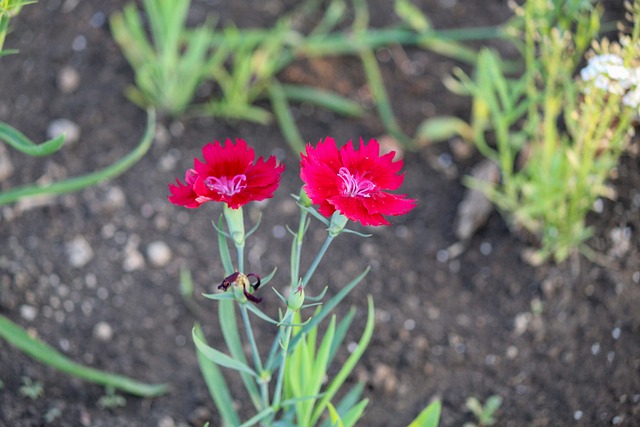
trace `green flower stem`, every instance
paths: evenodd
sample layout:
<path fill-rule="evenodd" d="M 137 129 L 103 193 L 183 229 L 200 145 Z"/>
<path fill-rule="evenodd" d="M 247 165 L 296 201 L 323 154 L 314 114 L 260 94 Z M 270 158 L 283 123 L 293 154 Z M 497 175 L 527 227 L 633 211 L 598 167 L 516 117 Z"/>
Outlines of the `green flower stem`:
<path fill-rule="evenodd" d="M 329 246 L 336 235 L 328 234 L 326 239 L 322 246 L 302 280 L 301 287 L 305 288 L 314 273 L 327 250 Z"/>
<path fill-rule="evenodd" d="M 262 363 L 251 325 L 246 306 L 243 304 L 239 304 L 244 325 L 248 340 L 250 344 L 252 354 L 256 371 L 259 373 L 260 377 L 259 382 L 263 407 L 266 408 L 270 406 L 269 402 L 268 379 L 262 378 L 264 371 Z"/>
<path fill-rule="evenodd" d="M 280 330 L 284 329 L 284 334 L 281 343 L 281 362 L 279 365 L 279 369 L 274 392 L 274 396 L 272 406 L 276 412 L 279 408 L 282 395 L 282 390 L 286 365 L 286 360 L 289 350 L 289 345 L 293 327 L 291 325 L 293 317 L 293 312 L 288 309 L 283 319 L 283 323 L 287 326 L 281 326 Z"/>
<path fill-rule="evenodd" d="M 297 233 L 292 244 L 291 265 L 291 292 L 293 292 L 298 285 L 300 264 L 301 249 L 305 232 L 306 232 L 307 220 L 308 213 L 305 209 L 301 209 L 300 221 Z"/>

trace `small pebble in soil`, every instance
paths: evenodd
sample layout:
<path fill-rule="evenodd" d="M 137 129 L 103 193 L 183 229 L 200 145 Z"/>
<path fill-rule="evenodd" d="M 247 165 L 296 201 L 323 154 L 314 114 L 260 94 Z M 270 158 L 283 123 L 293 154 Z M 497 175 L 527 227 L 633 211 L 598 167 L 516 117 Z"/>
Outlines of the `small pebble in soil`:
<path fill-rule="evenodd" d="M 104 342 L 108 342 L 112 340 L 113 336 L 113 329 L 107 322 L 101 321 L 96 324 L 93 329 L 93 336 L 97 339 Z"/>
<path fill-rule="evenodd" d="M 37 316 L 38 312 L 36 308 L 36 307 L 29 305 L 25 304 L 20 306 L 20 314 L 22 318 L 28 321 L 34 321 Z"/>
<path fill-rule="evenodd" d="M 77 35 L 72 42 L 72 50 L 76 52 L 80 52 L 86 49 L 87 45 L 87 41 L 86 37 L 82 35 Z"/>
<path fill-rule="evenodd" d="M 406 319 L 403 325 L 403 326 L 405 330 L 410 331 L 414 329 L 415 329 L 416 324 L 415 320 L 411 319 Z"/>
<path fill-rule="evenodd" d="M 579 421 L 582 417 L 583 416 L 583 412 L 579 410 L 576 410 L 573 415 L 574 420 Z"/>
<path fill-rule="evenodd" d="M 163 416 L 158 422 L 157 427 L 176 427 L 176 424 L 173 418 L 169 416 Z"/>
<path fill-rule="evenodd" d="M 274 238 L 278 239 L 282 239 L 287 236 L 286 235 L 286 229 L 284 226 L 280 225 L 275 225 L 272 229 L 272 234 Z"/>
<path fill-rule="evenodd" d="M 172 257 L 172 252 L 169 246 L 165 242 L 161 241 L 155 241 L 150 243 L 147 247 L 147 256 L 151 264 L 156 267 L 162 267 L 167 265 L 170 261 Z"/>
<path fill-rule="evenodd" d="M 64 118 L 59 118 L 61 119 L 56 119 L 50 122 L 47 128 L 47 138 L 52 139 L 64 135 L 65 145 L 69 145 L 74 143 L 78 141 L 80 137 L 80 129 L 79 125 L 72 121 Z"/>
<path fill-rule="evenodd" d="M 620 338 L 621 334 L 621 329 L 617 327 L 613 329 L 611 333 L 614 340 L 618 340 Z"/>
<path fill-rule="evenodd" d="M 0 144 L 0 182 L 8 178 L 12 175 L 14 171 L 14 167 L 11 161 L 6 148 L 4 144 Z"/>
<path fill-rule="evenodd" d="M 490 255 L 493 249 L 491 243 L 485 241 L 480 244 L 480 253 L 485 256 L 486 256 Z"/>
<path fill-rule="evenodd" d="M 70 66 L 64 66 L 58 73 L 56 79 L 59 90 L 64 94 L 68 94 L 74 92 L 78 87 L 80 83 L 80 75 L 74 67 Z"/>
<path fill-rule="evenodd" d="M 591 354 L 595 356 L 599 354 L 601 347 L 599 343 L 593 343 L 591 347 Z"/>
<path fill-rule="evenodd" d="M 618 415 L 614 417 L 613 416 L 612 422 L 611 420 L 612 425 L 620 425 L 622 424 L 624 420 L 624 416 L 622 415 Z"/>
<path fill-rule="evenodd" d="M 65 245 L 69 264 L 75 268 L 81 268 L 91 261 L 94 255 L 91 247 L 88 241 L 83 236 L 79 235 Z"/>

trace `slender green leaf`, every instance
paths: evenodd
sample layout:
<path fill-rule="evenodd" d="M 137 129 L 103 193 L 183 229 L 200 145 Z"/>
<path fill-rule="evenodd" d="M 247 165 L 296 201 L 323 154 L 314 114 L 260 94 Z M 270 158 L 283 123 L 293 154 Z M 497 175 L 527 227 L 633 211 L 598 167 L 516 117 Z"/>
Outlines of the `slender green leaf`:
<path fill-rule="evenodd" d="M 352 427 L 360 420 L 369 401 L 368 399 L 364 399 L 359 402 L 343 415 L 342 416 L 343 423 L 345 427 Z"/>
<path fill-rule="evenodd" d="M 233 401 L 225 379 L 222 373 L 216 364 L 206 358 L 202 352 L 197 351 L 197 357 L 202 374 L 210 394 L 225 425 L 231 427 L 239 425 L 240 421 L 239 417 L 234 407 Z M 199 337 L 202 341 L 206 343 L 203 332 L 197 323 L 194 328 L 194 334 Z"/>
<path fill-rule="evenodd" d="M 439 423 L 441 408 L 441 404 L 439 400 L 435 400 L 426 407 L 418 416 L 415 420 L 410 423 L 408 427 L 437 427 Z"/>
<path fill-rule="evenodd" d="M 329 402 L 327 405 L 327 410 L 328 408 L 329 415 L 331 422 L 331 426 L 334 427 L 344 427 L 343 421 L 342 420 L 340 416 L 334 406 Z"/>
<path fill-rule="evenodd" d="M 207 294 L 203 294 L 203 297 L 213 300 L 219 300 L 217 301 L 226 300 L 235 300 L 235 296 L 234 296 L 233 292 L 220 292 L 222 293 Z"/>
<path fill-rule="evenodd" d="M 31 337 L 25 330 L 0 314 L 0 336 L 8 342 L 33 358 L 60 371 L 87 381 L 121 390 L 134 395 L 145 397 L 151 397 L 161 395 L 168 391 L 168 386 L 161 384 L 145 384 L 120 375 L 108 373 L 81 365 L 69 359 L 53 348 L 43 342 Z"/>
<path fill-rule="evenodd" d="M 324 304 L 322 308 L 301 331 L 301 333 L 295 336 L 292 340 L 291 346 L 295 346 L 296 342 L 305 334 L 318 324 L 328 315 L 332 312 L 339 303 L 341 301 L 346 297 L 357 284 L 359 284 L 369 271 L 369 266 L 361 274 L 344 287 L 325 304 Z"/>
<path fill-rule="evenodd" d="M 258 376 L 256 372 L 247 365 L 224 353 L 209 346 L 196 334 L 195 327 L 192 334 L 192 336 L 197 348 L 207 359 L 221 366 L 225 367 L 249 374 L 256 377 Z"/>
<path fill-rule="evenodd" d="M 243 348 L 238 329 L 238 324 L 235 308 L 235 301 L 229 300 L 220 300 L 218 307 L 218 313 L 220 325 L 227 346 L 233 358 L 246 365 L 247 361 Z M 252 377 L 247 373 L 241 372 L 241 378 L 250 397 L 254 406 L 258 410 L 262 410 L 261 398 L 257 387 Z"/>
<path fill-rule="evenodd" d="M 333 398 L 348 376 L 352 371 L 366 349 L 372 336 L 375 322 L 373 298 L 369 294 L 368 299 L 368 314 L 364 332 L 356 348 L 351 354 L 340 370 L 332 380 L 327 388 L 323 397 L 317 405 L 312 418 L 312 424 L 315 425 L 327 405 Z"/>
<path fill-rule="evenodd" d="M 306 86 L 289 84 L 282 84 L 282 90 L 285 97 L 291 101 L 304 102 L 311 103 L 343 115 L 357 117 L 362 117 L 365 113 L 365 109 L 358 103 L 347 98 L 334 93 L 319 89 Z"/>
<path fill-rule="evenodd" d="M 56 138 L 46 141 L 40 144 L 35 143 L 29 139 L 21 132 L 5 123 L 0 123 L 0 140 L 3 140 L 11 146 L 21 152 L 31 156 L 47 156 L 59 150 L 64 145 L 64 136 L 60 136 Z"/>
<path fill-rule="evenodd" d="M 422 33 L 433 28 L 427 16 L 417 7 L 408 0 L 396 0 L 394 4 L 395 8 L 395 13 L 411 27 L 415 32 Z"/>
<path fill-rule="evenodd" d="M 273 413 L 273 408 L 269 407 L 268 407 L 248 420 L 244 423 L 239 426 L 240 427 L 249 427 L 257 424 L 269 416 Z"/>

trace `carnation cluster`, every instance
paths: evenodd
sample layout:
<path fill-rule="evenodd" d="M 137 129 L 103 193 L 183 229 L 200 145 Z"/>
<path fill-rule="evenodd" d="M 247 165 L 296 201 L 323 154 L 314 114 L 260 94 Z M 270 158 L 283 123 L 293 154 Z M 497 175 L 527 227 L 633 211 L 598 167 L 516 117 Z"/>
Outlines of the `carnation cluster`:
<path fill-rule="evenodd" d="M 329 137 L 314 146 L 308 143 L 305 153 L 301 153 L 300 176 L 304 184 L 304 190 L 313 203 L 319 205 L 318 211 L 327 218 L 338 212 L 350 220 L 369 226 L 389 225 L 386 216 L 397 216 L 406 214 L 415 207 L 416 202 L 402 194 L 395 194 L 388 192 L 399 189 L 404 179 L 404 174 L 399 173 L 403 165 L 403 160 L 394 161 L 395 152 L 381 155 L 379 143 L 373 139 L 367 142 L 361 141 L 357 150 L 351 141 L 339 149 L 334 139 Z M 223 145 L 217 141 L 205 145 L 202 151 L 203 161 L 194 158 L 194 166 L 186 171 L 184 182 L 176 179 L 176 184 L 169 184 L 171 203 L 194 209 L 207 202 L 222 202 L 232 209 L 236 209 L 251 201 L 260 201 L 271 197 L 278 186 L 284 167 L 272 156 L 265 160 L 261 157 L 256 160 L 254 150 L 241 139 L 236 139 L 235 144 L 229 139 Z"/>

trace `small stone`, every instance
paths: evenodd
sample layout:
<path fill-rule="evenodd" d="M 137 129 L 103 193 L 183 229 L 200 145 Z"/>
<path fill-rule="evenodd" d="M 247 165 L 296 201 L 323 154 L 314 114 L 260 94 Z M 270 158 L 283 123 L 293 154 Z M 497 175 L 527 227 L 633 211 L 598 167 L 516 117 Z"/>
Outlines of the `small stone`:
<path fill-rule="evenodd" d="M 97 339 L 104 342 L 108 342 L 112 340 L 113 334 L 113 330 L 111 326 L 107 323 L 103 321 L 101 321 L 94 326 L 93 331 L 93 336 Z"/>
<path fill-rule="evenodd" d="M 164 416 L 164 417 L 160 419 L 157 425 L 157 427 L 176 427 L 176 425 L 175 421 L 172 417 L 168 416 Z"/>
<path fill-rule="evenodd" d="M 25 304 L 20 306 L 20 314 L 22 318 L 28 321 L 34 321 L 37 316 L 37 311 L 36 307 L 29 305 Z"/>
<path fill-rule="evenodd" d="M 168 264 L 172 257 L 172 253 L 170 248 L 165 242 L 161 241 L 154 241 L 148 245 L 147 250 L 147 256 L 151 264 L 156 267 L 162 267 Z"/>
<path fill-rule="evenodd" d="M 516 316 L 514 320 L 514 333 L 517 337 L 521 335 L 526 331 L 531 320 L 531 314 L 527 312 L 528 313 L 521 313 Z"/>
<path fill-rule="evenodd" d="M 386 394 L 393 394 L 397 387 L 398 381 L 397 377 L 394 372 L 393 368 L 386 364 L 378 363 L 375 368 L 372 380 L 373 385 L 376 387 L 381 387 Z"/>
<path fill-rule="evenodd" d="M 64 135 L 65 144 L 72 144 L 78 141 L 80 137 L 80 127 L 74 122 L 68 119 L 61 118 L 51 121 L 47 129 L 47 138 L 52 139 Z"/>
<path fill-rule="evenodd" d="M 81 268 L 91 261 L 94 255 L 91 246 L 83 236 L 79 235 L 65 245 L 69 264 L 75 268 Z"/>
<path fill-rule="evenodd" d="M 493 205 L 482 191 L 475 189 L 468 189 L 465 193 L 465 195 L 458 207 L 454 227 L 454 231 L 458 240 L 463 241 L 470 239 L 487 221 L 493 209 Z M 472 178 L 478 181 L 489 184 L 494 184 L 498 182 L 500 175 L 498 166 L 493 162 L 488 160 L 484 160 L 473 168 L 471 172 Z"/>
<path fill-rule="evenodd" d="M 76 69 L 70 66 L 64 66 L 60 71 L 57 76 L 57 83 L 58 87 L 63 94 L 68 94 L 74 92 L 78 87 L 80 83 L 80 75 Z"/>
<path fill-rule="evenodd" d="M 12 175 L 14 171 L 14 167 L 11 161 L 8 153 L 6 148 L 4 144 L 0 144 L 0 182 L 8 178 Z"/>

